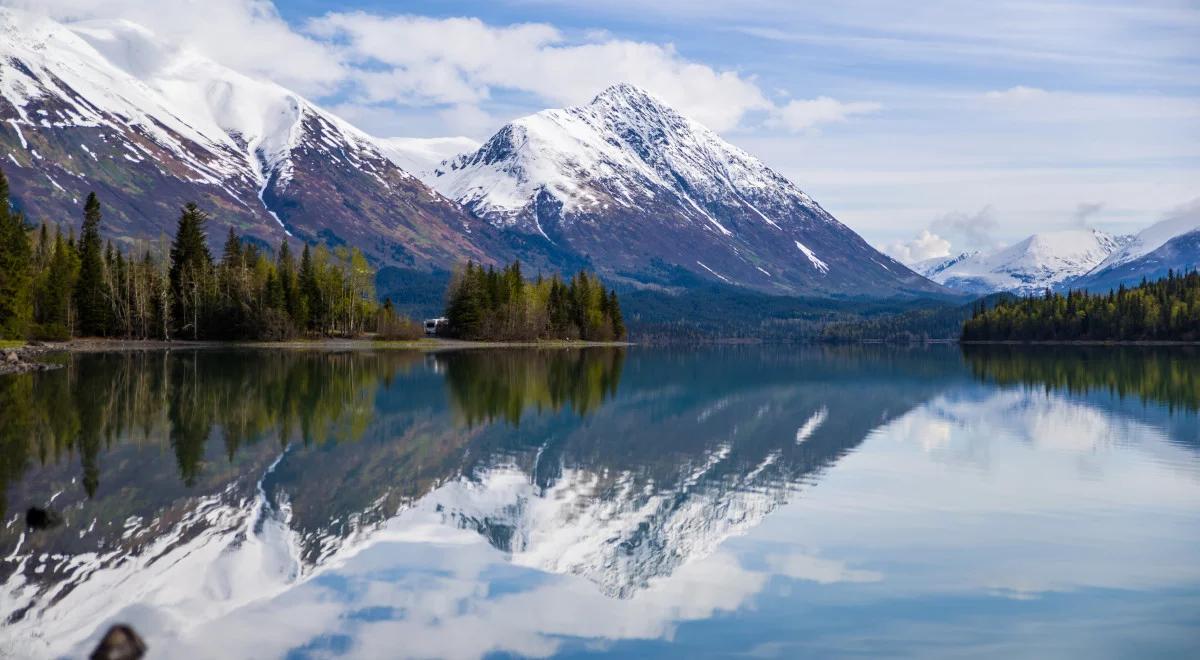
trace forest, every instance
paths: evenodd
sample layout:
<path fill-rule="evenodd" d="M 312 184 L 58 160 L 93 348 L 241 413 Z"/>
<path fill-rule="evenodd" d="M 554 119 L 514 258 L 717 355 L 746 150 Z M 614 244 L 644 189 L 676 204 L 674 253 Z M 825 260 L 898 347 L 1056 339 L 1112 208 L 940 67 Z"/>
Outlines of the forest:
<path fill-rule="evenodd" d="M 1002 301 L 990 308 L 979 305 L 963 326 L 961 339 L 967 341 L 1200 341 L 1200 272 L 1181 273 L 1170 272 L 1167 277 L 1153 282 L 1143 281 L 1139 286 L 1131 288 L 1122 287 L 1106 294 L 1093 294 L 1082 291 L 1069 291 L 1065 294 L 1048 291 L 1041 297 L 1027 297 Z"/>
<path fill-rule="evenodd" d="M 420 325 L 398 315 L 389 301 L 380 306 L 375 297 L 373 271 L 358 249 L 304 246 L 298 259 L 285 239 L 271 256 L 256 243 L 245 241 L 231 229 L 218 260 L 208 250 L 207 214 L 191 203 L 181 210 L 173 240 L 147 241 L 121 249 L 101 239 L 102 207 L 94 193 L 84 203 L 81 234 L 44 224 L 31 229 L 22 216 L 10 208 L 7 182 L 0 171 L 0 338 L 63 340 L 73 337 L 108 337 L 132 339 L 247 339 L 280 340 L 304 336 L 353 336 L 373 330 L 385 338 L 415 338 L 423 334 Z"/>
<path fill-rule="evenodd" d="M 603 341 L 624 340 L 627 333 L 616 291 L 606 289 L 597 276 L 581 271 L 565 282 L 557 275 L 528 280 L 523 276 L 520 263 L 516 262 L 501 270 L 468 262 L 465 267 L 452 277 L 447 294 L 448 334 L 460 339 L 492 341 L 570 340 Z"/>

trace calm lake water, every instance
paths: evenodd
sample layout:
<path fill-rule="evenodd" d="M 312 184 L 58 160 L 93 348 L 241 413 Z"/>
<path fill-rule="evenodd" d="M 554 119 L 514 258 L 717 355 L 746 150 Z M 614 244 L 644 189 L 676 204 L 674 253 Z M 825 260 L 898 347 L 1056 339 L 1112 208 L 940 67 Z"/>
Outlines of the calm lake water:
<path fill-rule="evenodd" d="M 1200 654 L 1200 354 L 1186 349 L 738 348 L 702 350 L 627 349 L 466 351 L 429 355 L 399 352 L 189 351 L 78 355 L 54 372 L 0 378 L 0 657 L 83 657 L 109 624 L 128 621 L 147 638 L 153 658 L 647 656 L 1190 657 Z M 25 509 L 46 505 L 64 517 L 57 528 L 26 531 Z"/>

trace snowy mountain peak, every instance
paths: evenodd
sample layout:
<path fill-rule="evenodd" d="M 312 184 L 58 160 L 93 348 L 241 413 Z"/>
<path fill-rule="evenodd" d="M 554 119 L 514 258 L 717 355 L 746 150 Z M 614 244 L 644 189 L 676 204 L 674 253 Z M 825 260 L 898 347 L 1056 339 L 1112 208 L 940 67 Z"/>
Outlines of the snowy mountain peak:
<path fill-rule="evenodd" d="M 951 288 L 977 294 L 1005 291 L 1020 293 L 1035 293 L 1055 286 L 1089 271 L 1127 243 L 1130 237 L 1116 236 L 1094 229 L 1073 229 L 1035 234 L 1014 244 L 994 251 L 966 253 L 950 259 L 929 260 L 916 265 L 917 270 L 930 278 Z"/>
<path fill-rule="evenodd" d="M 588 260 L 610 275 L 657 284 L 679 279 L 681 270 L 695 278 L 783 293 L 857 293 L 918 289 L 937 290 L 897 262 L 875 251 L 786 178 L 646 91 L 627 83 L 607 88 L 586 105 L 541 111 L 509 122 L 474 152 L 445 162 L 424 181 L 493 225 L 539 238 Z"/>

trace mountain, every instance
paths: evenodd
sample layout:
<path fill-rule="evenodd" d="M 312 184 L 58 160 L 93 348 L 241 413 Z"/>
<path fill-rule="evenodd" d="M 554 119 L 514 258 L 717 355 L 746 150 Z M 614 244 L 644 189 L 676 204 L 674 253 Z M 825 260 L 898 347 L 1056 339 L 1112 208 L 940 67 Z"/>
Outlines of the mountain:
<path fill-rule="evenodd" d="M 1135 234 L 1120 250 L 1116 250 L 1094 268 L 1093 273 L 1099 273 L 1143 257 L 1156 250 L 1172 239 L 1200 229 L 1200 199 L 1178 210 L 1166 218 Z"/>
<path fill-rule="evenodd" d="M 1135 286 L 1144 279 L 1153 280 L 1165 277 L 1169 271 L 1186 272 L 1200 268 L 1200 229 L 1173 237 L 1155 249 L 1138 257 L 1109 266 L 1102 266 L 1082 277 L 1072 280 L 1067 283 L 1071 288 L 1084 289 L 1095 292 L 1106 292 L 1122 285 Z"/>
<path fill-rule="evenodd" d="M 995 251 L 965 253 L 950 259 L 940 258 L 915 264 L 913 268 L 927 277 L 952 289 L 979 295 L 996 292 L 1037 293 L 1089 272 L 1113 253 L 1129 243 L 1130 237 L 1114 236 L 1098 230 L 1080 229 L 1035 234 L 1015 244 Z"/>
<path fill-rule="evenodd" d="M 581 255 L 608 277 L 637 284 L 668 285 L 685 281 L 711 281 L 788 295 L 886 296 L 939 294 L 943 290 L 873 248 L 784 177 L 641 89 L 624 83 L 605 90 L 586 105 L 540 112 L 508 123 L 476 151 L 448 160 L 425 178 L 426 182 L 497 227 L 510 229 L 568 253 Z"/>
<path fill-rule="evenodd" d="M 136 24 L 123 21 L 100 21 L 63 24 L 26 12 L 0 8 L 0 155 L 17 204 L 30 220 L 76 224 L 85 194 L 94 190 L 105 205 L 104 231 L 127 244 L 172 232 L 180 206 L 194 200 L 214 218 L 208 233 L 218 242 L 229 225 L 253 239 L 276 245 L 287 234 L 312 242 L 359 247 L 378 264 L 422 269 L 443 268 L 468 258 L 490 262 L 508 255 L 495 232 L 397 166 L 373 138 L 283 87 L 243 75 L 161 39 Z"/>
<path fill-rule="evenodd" d="M 1181 207 L 1165 219 L 1150 226 L 1138 233 L 1089 272 L 1071 281 L 1069 286 L 1096 291 L 1106 291 L 1122 284 L 1134 286 L 1144 278 L 1153 279 L 1165 276 L 1168 270 L 1185 271 L 1200 268 L 1200 201 Z"/>
<path fill-rule="evenodd" d="M 936 257 L 924 260 L 911 264 L 911 268 L 916 272 L 928 278 L 932 279 L 937 275 L 963 261 L 976 257 L 981 253 L 978 251 L 962 252 L 959 255 L 951 257 Z"/>
<path fill-rule="evenodd" d="M 282 86 L 239 73 L 127 21 L 59 22 L 21 10 L 0 9 L 0 159 L 12 186 L 14 203 L 32 221 L 76 225 L 86 193 L 95 191 L 104 205 L 104 232 L 128 248 L 172 233 L 180 207 L 193 200 L 211 214 L 209 233 L 215 247 L 230 226 L 253 241 L 274 246 L 289 235 L 304 242 L 359 247 L 381 271 L 400 269 L 392 284 L 418 272 L 443 275 L 466 259 L 492 264 L 518 258 L 540 271 L 598 270 L 615 283 L 669 289 L 717 283 L 779 295 L 881 297 L 938 295 L 945 290 L 878 252 L 782 176 L 641 90 L 625 84 L 608 89 L 587 106 L 542 112 L 510 123 L 480 148 L 467 138 L 381 139 L 369 135 Z M 431 168 L 432 163 L 465 150 L 469 152 Z"/>

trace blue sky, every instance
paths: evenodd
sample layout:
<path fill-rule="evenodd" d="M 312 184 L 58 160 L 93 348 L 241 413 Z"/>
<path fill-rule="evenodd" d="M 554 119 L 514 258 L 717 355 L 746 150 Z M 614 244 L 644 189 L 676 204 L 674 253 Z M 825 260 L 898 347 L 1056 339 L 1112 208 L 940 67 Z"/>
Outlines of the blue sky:
<path fill-rule="evenodd" d="M 1133 3 L 1010 0 L 907 3 L 853 0 L 839 3 L 757 0 L 735 3 L 678 0 L 586 2 L 551 0 L 408 2 L 301 0 L 108 0 L 0 0 L 45 7 L 65 18 L 123 17 L 142 22 L 233 67 L 287 84 L 377 135 L 423 137 L 462 135 L 483 140 L 509 119 L 545 108 L 584 102 L 610 82 L 629 81 L 647 88 L 793 179 L 838 218 L 896 256 L 910 259 L 991 246 L 1039 231 L 1085 227 L 1128 233 L 1173 213 L 1200 211 L 1200 3 L 1163 0 Z"/>

